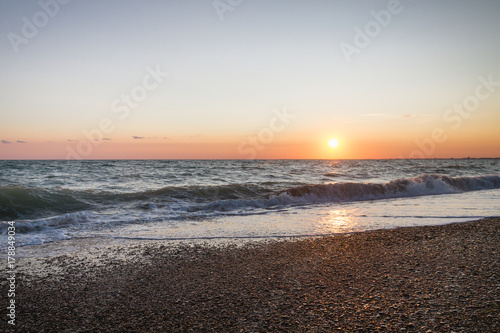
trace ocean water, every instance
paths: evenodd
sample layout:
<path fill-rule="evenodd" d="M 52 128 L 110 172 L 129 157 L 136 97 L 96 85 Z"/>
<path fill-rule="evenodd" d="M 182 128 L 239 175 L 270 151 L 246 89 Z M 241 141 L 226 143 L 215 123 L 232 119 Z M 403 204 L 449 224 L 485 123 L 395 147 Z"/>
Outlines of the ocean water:
<path fill-rule="evenodd" d="M 154 160 L 82 161 L 0 161 L 0 227 L 2 248 L 7 246 L 7 222 L 15 221 L 17 246 L 36 246 L 50 242 L 75 239 L 122 240 L 133 239 L 137 240 L 244 239 L 248 240 L 273 237 L 312 236 L 403 226 L 433 225 L 472 220 L 484 217 L 500 215 L 500 159 L 453 159 L 449 160 Z"/>

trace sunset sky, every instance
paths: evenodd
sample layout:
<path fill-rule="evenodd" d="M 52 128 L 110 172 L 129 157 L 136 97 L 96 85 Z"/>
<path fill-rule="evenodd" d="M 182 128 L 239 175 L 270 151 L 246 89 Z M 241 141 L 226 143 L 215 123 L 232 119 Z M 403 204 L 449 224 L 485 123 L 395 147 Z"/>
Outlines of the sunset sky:
<path fill-rule="evenodd" d="M 6 0 L 0 3 L 0 159 L 240 158 L 367 158 L 500 157 L 500 0 L 404 0 L 367 1 L 337 0 L 203 0 L 138 1 L 56 0 L 26 1 Z M 328 146 L 331 137 L 340 141 L 336 149 Z"/>

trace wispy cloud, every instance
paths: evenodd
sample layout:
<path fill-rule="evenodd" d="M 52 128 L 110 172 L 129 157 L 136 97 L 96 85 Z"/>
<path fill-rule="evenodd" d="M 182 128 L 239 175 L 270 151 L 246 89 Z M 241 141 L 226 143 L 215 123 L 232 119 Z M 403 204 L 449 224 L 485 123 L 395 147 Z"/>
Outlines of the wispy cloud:
<path fill-rule="evenodd" d="M 103 141 L 111 141 L 111 138 L 102 138 Z"/>
<path fill-rule="evenodd" d="M 18 143 L 24 144 L 27 142 L 20 140 L 15 141 Z"/>
<path fill-rule="evenodd" d="M 6 144 L 11 144 L 11 142 L 6 140 L 1 140 L 1 143 Z"/>
<path fill-rule="evenodd" d="M 145 139 L 145 137 L 137 136 L 131 136 L 135 139 Z"/>

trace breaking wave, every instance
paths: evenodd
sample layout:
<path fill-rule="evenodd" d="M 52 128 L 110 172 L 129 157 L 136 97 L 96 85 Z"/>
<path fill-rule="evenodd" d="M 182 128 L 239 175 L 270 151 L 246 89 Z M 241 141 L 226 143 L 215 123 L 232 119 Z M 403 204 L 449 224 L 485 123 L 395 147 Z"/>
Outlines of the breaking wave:
<path fill-rule="evenodd" d="M 413 178 L 396 179 L 387 183 L 366 183 L 348 182 L 325 184 L 316 184 L 285 187 L 281 184 L 267 183 L 257 184 L 236 184 L 217 186 L 191 186 L 179 187 L 171 186 L 149 191 L 126 193 L 118 193 L 99 191 L 85 191 L 56 188 L 52 189 L 30 188 L 19 186 L 0 186 L 0 220 L 20 219 L 28 219 L 75 213 L 83 211 L 103 210 L 115 207 L 118 211 L 124 208 L 148 210 L 160 208 L 174 210 L 180 213 L 224 212 L 257 208 L 263 209 L 274 208 L 281 208 L 292 205 L 305 205 L 318 203 L 358 201 L 455 193 L 500 188 L 500 176 L 462 177 L 452 177 L 441 175 L 423 175 Z"/>

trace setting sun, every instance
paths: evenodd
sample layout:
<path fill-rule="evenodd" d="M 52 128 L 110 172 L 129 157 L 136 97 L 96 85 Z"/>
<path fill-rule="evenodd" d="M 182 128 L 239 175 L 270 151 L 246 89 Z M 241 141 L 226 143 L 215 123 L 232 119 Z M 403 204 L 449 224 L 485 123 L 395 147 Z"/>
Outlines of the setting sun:
<path fill-rule="evenodd" d="M 333 138 L 331 138 L 328 143 L 328 144 L 331 148 L 335 148 L 339 145 L 339 141 L 337 139 Z"/>

